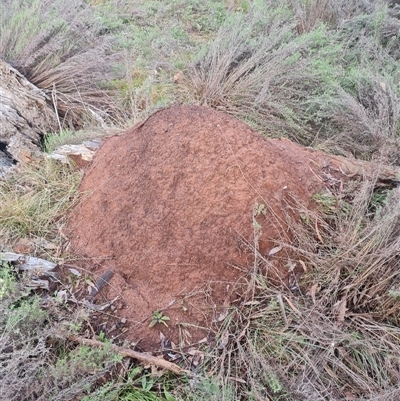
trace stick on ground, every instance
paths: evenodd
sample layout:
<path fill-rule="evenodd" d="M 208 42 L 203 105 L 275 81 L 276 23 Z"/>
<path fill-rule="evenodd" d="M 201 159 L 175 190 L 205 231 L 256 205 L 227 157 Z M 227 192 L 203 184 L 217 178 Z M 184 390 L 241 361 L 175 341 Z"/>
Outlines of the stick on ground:
<path fill-rule="evenodd" d="M 173 363 L 167 361 L 162 358 L 153 356 L 153 355 L 146 353 L 139 352 L 129 349 L 120 347 L 112 344 L 111 349 L 115 352 L 124 357 L 130 357 L 139 361 L 143 363 L 148 364 L 154 365 L 161 368 L 166 369 L 178 375 L 183 373 L 190 374 L 190 372 L 184 369 Z M 68 340 L 84 345 L 87 345 L 95 347 L 103 347 L 107 344 L 97 340 L 84 338 L 79 336 L 67 336 Z"/>

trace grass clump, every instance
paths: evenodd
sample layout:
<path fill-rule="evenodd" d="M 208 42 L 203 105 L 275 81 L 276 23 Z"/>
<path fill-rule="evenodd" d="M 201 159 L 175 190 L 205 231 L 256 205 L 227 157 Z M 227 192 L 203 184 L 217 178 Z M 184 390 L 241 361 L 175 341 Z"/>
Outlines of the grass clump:
<path fill-rule="evenodd" d="M 99 401 L 103 400 L 110 401 L 117 399 L 123 401 L 134 401 L 138 400 L 145 401 L 159 401 L 163 400 L 170 401 L 176 401 L 176 398 L 167 390 L 174 384 L 174 380 L 167 377 L 168 376 L 158 378 L 154 376 L 141 367 L 134 367 L 128 371 L 125 379 L 109 382 L 95 390 L 92 394 L 85 396 L 82 401 Z"/>
<path fill-rule="evenodd" d="M 72 144 L 77 137 L 77 133 L 83 131 L 77 131 L 75 132 L 71 130 L 67 129 L 61 131 L 58 133 L 50 133 L 45 135 L 43 139 L 44 144 L 43 147 L 46 153 L 50 153 L 54 151 L 58 147 L 67 144 Z"/>
<path fill-rule="evenodd" d="M 3 246 L 25 236 L 30 236 L 44 238 L 51 240 L 60 239 L 59 230 L 62 226 L 65 213 L 77 200 L 76 190 L 82 174 L 77 172 L 70 167 L 61 165 L 52 160 L 45 159 L 36 166 L 24 166 L 17 172 L 0 181 L 0 225 L 4 241 Z"/>
<path fill-rule="evenodd" d="M 91 140 L 98 140 L 105 137 L 106 135 L 110 135 L 108 131 L 97 128 L 97 129 L 76 130 L 78 131 L 67 129 L 63 130 L 58 133 L 48 133 L 43 137 L 42 142 L 43 143 L 42 148 L 44 152 L 50 154 L 58 147 L 65 145 L 78 145 Z"/>
<path fill-rule="evenodd" d="M 81 126 L 89 121 L 114 119 L 118 113 L 115 102 L 105 90 L 101 90 L 99 84 L 113 77 L 112 65 L 115 61 L 118 53 L 113 47 L 112 38 L 99 20 L 93 17 L 93 9 L 80 0 L 73 0 L 66 3 L 62 1 L 34 0 L 25 1 L 5 0 L 0 7 L 2 18 L 0 22 L 0 57 L 16 68 L 31 82 L 47 94 L 59 116 L 61 127 L 71 128 L 75 126 Z"/>

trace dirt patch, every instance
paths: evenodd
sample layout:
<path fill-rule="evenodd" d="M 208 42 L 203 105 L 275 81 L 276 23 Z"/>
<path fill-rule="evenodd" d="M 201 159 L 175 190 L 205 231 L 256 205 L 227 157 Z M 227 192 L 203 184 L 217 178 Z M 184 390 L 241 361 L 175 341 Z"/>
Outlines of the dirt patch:
<path fill-rule="evenodd" d="M 74 252 L 85 257 L 97 276 L 111 269 L 115 272 L 107 288 L 107 297 L 121 296 L 125 306 L 118 313 L 129 321 L 129 339 L 140 342 L 142 348 L 147 350 L 159 347 L 159 330 L 176 342 L 181 333 L 181 341 L 194 342 L 205 336 L 207 331 L 199 328 L 215 328 L 222 308 L 227 306 L 235 295 L 233 288 L 238 279 L 245 277 L 253 257 L 243 244 L 247 241 L 253 244 L 255 232 L 260 234 L 260 250 L 271 262 L 269 275 L 287 277 L 287 266 L 280 261 L 280 255 L 266 256 L 275 245 L 274 240 L 287 238 L 287 230 L 282 213 L 284 195 L 290 193 L 307 202 L 313 194 L 323 188 L 324 184 L 315 172 L 326 164 L 324 155 L 300 147 L 286 140 L 267 140 L 243 123 L 223 113 L 203 107 L 176 106 L 156 113 L 143 124 L 105 142 L 87 171 L 80 188 L 87 194 L 71 215 L 69 223 L 71 244 Z M 154 310 L 162 310 L 164 315 L 169 317 L 168 327 L 160 323 L 149 329 Z"/>

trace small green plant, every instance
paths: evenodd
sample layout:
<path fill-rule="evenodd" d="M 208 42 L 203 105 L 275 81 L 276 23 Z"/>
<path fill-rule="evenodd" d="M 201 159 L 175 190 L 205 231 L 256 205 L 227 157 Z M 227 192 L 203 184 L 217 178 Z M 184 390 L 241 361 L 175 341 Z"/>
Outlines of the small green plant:
<path fill-rule="evenodd" d="M 45 322 L 48 316 L 45 310 L 40 307 L 40 300 L 37 296 L 27 299 L 19 299 L 11 305 L 7 314 L 8 317 L 5 329 L 11 334 L 19 337 L 24 335 L 37 333 Z"/>
<path fill-rule="evenodd" d="M 281 382 L 280 382 L 279 378 L 274 372 L 270 371 L 269 372 L 265 372 L 265 379 L 268 384 L 270 388 L 272 393 L 275 394 L 281 393 L 283 391 L 283 387 Z"/>
<path fill-rule="evenodd" d="M 379 189 L 375 190 L 371 196 L 369 208 L 369 211 L 373 213 L 377 213 L 388 204 L 388 201 L 392 192 L 393 191 L 389 189 L 385 189 L 377 188 Z"/>
<path fill-rule="evenodd" d="M 258 217 L 262 215 L 264 215 L 265 216 L 267 212 L 265 205 L 263 204 L 256 203 L 254 206 L 253 211 L 253 228 L 256 233 L 257 231 L 257 236 L 260 236 L 262 231 L 262 226 L 257 220 Z"/>
<path fill-rule="evenodd" d="M 10 262 L 2 261 L 0 259 L 0 301 L 5 297 L 12 293 L 15 287 L 15 280 L 12 271 L 12 266 L 8 263 Z M 1 252 L 0 255 L 1 257 Z"/>
<path fill-rule="evenodd" d="M 102 331 L 100 332 L 98 337 L 99 341 L 104 342 L 106 342 L 107 341 L 106 336 L 106 334 Z"/>
<path fill-rule="evenodd" d="M 186 399 L 193 401 L 207 400 L 214 401 L 220 400 L 225 401 L 230 401 L 235 400 L 232 386 L 221 382 L 215 377 L 203 377 L 198 378 L 189 394 L 185 394 Z"/>
<path fill-rule="evenodd" d="M 312 200 L 313 200 L 321 206 L 322 210 L 325 214 L 330 214 L 334 213 L 337 209 L 337 200 L 334 195 L 329 192 L 324 192 L 326 193 L 317 193 L 312 196 Z"/>
<path fill-rule="evenodd" d="M 262 215 L 260 214 L 266 215 L 266 209 L 265 205 L 261 203 L 262 204 L 256 203 L 254 207 L 253 214 L 256 217 Z"/>
<path fill-rule="evenodd" d="M 125 401 L 159 401 L 163 400 L 170 401 L 176 401 L 176 398 L 167 390 L 172 382 L 166 382 L 167 378 L 166 377 L 158 378 L 152 375 L 145 369 L 139 366 L 137 366 L 128 371 L 126 377 L 120 381 L 109 382 L 98 388 L 88 396 L 85 396 L 81 401 L 112 401 L 116 400 Z"/>
<path fill-rule="evenodd" d="M 169 325 L 165 322 L 170 320 L 170 318 L 162 313 L 161 311 L 157 310 L 153 312 L 152 319 L 150 323 L 149 327 L 153 327 L 155 325 L 159 323 L 164 324 L 167 328 L 168 326 Z"/>
<path fill-rule="evenodd" d="M 81 331 L 82 327 L 82 322 L 69 322 L 67 328 L 68 326 L 68 331 L 73 334 L 77 334 Z"/>
<path fill-rule="evenodd" d="M 400 288 L 393 288 L 395 289 L 391 289 L 388 291 L 388 295 L 396 300 L 399 300 L 400 298 Z"/>
<path fill-rule="evenodd" d="M 67 143 L 71 143 L 70 141 L 74 136 L 74 132 L 69 129 L 65 129 L 67 130 L 63 130 L 58 133 L 50 133 L 45 135 L 43 139 L 43 147 L 46 152 L 49 153 L 53 152 L 57 147 Z"/>

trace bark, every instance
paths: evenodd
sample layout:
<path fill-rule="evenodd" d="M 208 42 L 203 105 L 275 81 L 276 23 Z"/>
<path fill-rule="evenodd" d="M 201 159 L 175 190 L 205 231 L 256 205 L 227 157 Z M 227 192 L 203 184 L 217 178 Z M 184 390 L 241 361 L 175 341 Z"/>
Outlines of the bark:
<path fill-rule="evenodd" d="M 14 164 L 21 162 L 27 162 L 39 154 L 40 150 L 39 146 L 42 135 L 47 132 L 58 130 L 57 118 L 55 112 L 49 105 L 49 99 L 45 93 L 31 83 L 20 73 L 4 61 L 0 60 L 0 175 L 6 171 Z"/>

